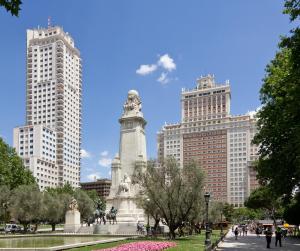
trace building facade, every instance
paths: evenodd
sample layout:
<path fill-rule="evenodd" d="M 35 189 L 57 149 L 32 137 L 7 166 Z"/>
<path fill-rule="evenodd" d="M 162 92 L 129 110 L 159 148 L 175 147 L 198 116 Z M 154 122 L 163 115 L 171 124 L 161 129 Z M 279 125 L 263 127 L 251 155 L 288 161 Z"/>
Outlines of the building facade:
<path fill-rule="evenodd" d="M 68 183 L 74 187 L 79 187 L 80 173 L 81 125 L 82 76 L 82 70 L 80 54 L 79 50 L 75 47 L 73 38 L 68 34 L 64 32 L 62 28 L 57 26 L 54 27 L 50 26 L 47 28 L 42 28 L 27 30 L 27 70 L 26 93 L 26 126 L 20 127 L 14 129 L 14 146 L 19 154 L 24 160 L 26 165 L 27 159 L 36 158 L 40 159 L 44 157 L 42 152 L 38 153 L 29 151 L 25 161 L 25 151 L 21 156 L 21 130 L 24 132 L 27 127 L 33 128 L 33 137 L 39 140 L 40 136 L 35 136 L 35 132 L 40 131 L 41 124 L 47 130 L 52 131 L 55 136 L 55 149 L 51 154 L 55 164 L 53 171 L 57 173 L 57 180 L 53 186 L 59 186 Z M 48 187 L 50 183 L 42 183 L 37 174 L 36 166 L 31 166 L 31 160 L 29 160 L 30 168 L 37 179 L 41 189 Z M 50 148 L 42 138 L 42 149 Z"/>
<path fill-rule="evenodd" d="M 214 76 L 208 75 L 197 80 L 196 88 L 189 90 L 183 89 L 181 95 L 181 122 L 177 124 L 171 124 L 163 126 L 157 137 L 158 147 L 158 159 L 161 160 L 168 156 L 172 156 L 177 159 L 181 167 L 192 161 L 196 161 L 203 169 L 206 175 L 205 184 L 205 190 L 211 193 L 212 197 L 215 201 L 228 202 L 238 207 L 242 206 L 246 198 L 249 194 L 250 187 L 248 165 L 257 154 L 257 148 L 250 143 L 256 131 L 256 123 L 254 118 L 249 115 L 237 116 L 231 116 L 230 109 L 231 95 L 229 81 L 224 84 L 215 84 Z"/>
<path fill-rule="evenodd" d="M 95 191 L 99 194 L 98 195 L 105 198 L 109 196 L 110 189 L 111 185 L 111 180 L 107 179 L 96 179 L 95 181 L 89 182 L 84 182 L 80 184 L 82 189 L 85 190 L 89 191 L 92 190 L 97 190 Z"/>

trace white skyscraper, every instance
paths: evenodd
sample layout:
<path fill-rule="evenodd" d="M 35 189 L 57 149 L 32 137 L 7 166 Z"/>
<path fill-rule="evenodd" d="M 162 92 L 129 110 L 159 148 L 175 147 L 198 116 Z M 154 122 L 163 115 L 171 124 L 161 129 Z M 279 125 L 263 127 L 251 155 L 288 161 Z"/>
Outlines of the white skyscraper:
<path fill-rule="evenodd" d="M 81 58 L 79 50 L 75 47 L 74 42 L 70 35 L 64 32 L 62 28 L 57 26 L 53 27 L 49 26 L 48 28 L 40 28 L 31 30 L 27 30 L 27 76 L 26 109 L 26 126 L 20 127 L 14 129 L 14 146 L 19 154 L 24 160 L 25 165 L 31 169 L 38 182 L 41 189 L 51 186 L 56 186 L 69 183 L 74 187 L 79 186 L 80 178 L 81 123 L 82 78 Z M 37 142 L 41 142 L 40 151 L 24 150 L 29 146 L 32 139 L 28 138 L 29 142 L 25 143 L 24 138 L 24 131 L 28 131 L 28 127 L 33 128 L 29 136 L 32 135 L 33 141 L 32 147 L 34 148 Z M 55 142 L 51 142 L 51 147 L 55 145 L 53 152 L 47 152 L 50 148 L 50 142 L 47 141 L 46 131 L 52 132 L 55 137 Z M 33 159 L 38 160 L 43 163 L 48 167 L 46 170 L 37 164 L 33 165 Z M 40 125 L 44 126 L 44 132 L 39 129 L 34 128 Z M 51 166 L 48 158 L 51 153 Z M 54 180 L 48 179 L 52 175 Z M 40 131 L 39 135 L 35 134 Z"/>

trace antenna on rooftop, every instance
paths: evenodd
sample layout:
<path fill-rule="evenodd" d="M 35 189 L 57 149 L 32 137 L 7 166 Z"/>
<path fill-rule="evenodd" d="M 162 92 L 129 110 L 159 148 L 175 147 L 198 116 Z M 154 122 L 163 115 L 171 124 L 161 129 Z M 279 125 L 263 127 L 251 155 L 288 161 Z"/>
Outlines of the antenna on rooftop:
<path fill-rule="evenodd" d="M 52 27 L 51 26 L 51 17 L 49 15 L 48 20 L 48 28 Z"/>

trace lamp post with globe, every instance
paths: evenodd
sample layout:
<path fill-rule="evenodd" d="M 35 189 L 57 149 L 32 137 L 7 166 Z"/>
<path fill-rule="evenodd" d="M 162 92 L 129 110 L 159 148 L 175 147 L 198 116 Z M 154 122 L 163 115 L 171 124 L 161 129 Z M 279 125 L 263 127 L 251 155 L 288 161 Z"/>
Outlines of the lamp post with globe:
<path fill-rule="evenodd" d="M 205 245 L 208 246 L 211 244 L 210 236 L 210 232 L 208 218 L 208 210 L 210 195 L 207 191 L 204 196 L 206 205 L 206 232 L 205 241 Z"/>

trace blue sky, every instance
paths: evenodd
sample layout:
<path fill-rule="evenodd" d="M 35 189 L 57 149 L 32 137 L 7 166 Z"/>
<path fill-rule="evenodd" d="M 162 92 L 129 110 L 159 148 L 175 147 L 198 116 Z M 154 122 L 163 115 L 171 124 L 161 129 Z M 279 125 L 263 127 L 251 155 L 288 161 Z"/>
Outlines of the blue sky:
<path fill-rule="evenodd" d="M 180 122 L 180 95 L 182 87 L 193 88 L 197 77 L 210 73 L 215 75 L 217 83 L 230 79 L 232 94 L 232 114 L 243 114 L 259 106 L 259 91 L 266 64 L 274 57 L 280 35 L 286 35 L 292 27 L 287 16 L 282 14 L 283 1 L 265 0 L 214 0 L 191 0 L 187 1 L 161 0 L 144 1 L 138 0 L 93 0 L 80 1 L 52 0 L 33 0 L 24 2 L 19 18 L 13 17 L 0 7 L 0 82 L 1 86 L 0 99 L 0 135 L 11 145 L 13 127 L 25 124 L 25 81 L 26 29 L 47 26 L 47 16 L 51 16 L 52 24 L 61 26 L 74 38 L 76 46 L 80 49 L 83 60 L 83 141 L 82 148 L 86 151 L 82 163 L 81 181 L 85 181 L 94 176 L 109 177 L 110 161 L 118 150 L 119 136 L 119 126 L 118 122 L 128 90 L 137 88 L 142 99 L 144 116 L 148 122 L 146 130 L 148 157 L 156 157 L 156 133 L 165 122 Z"/>

